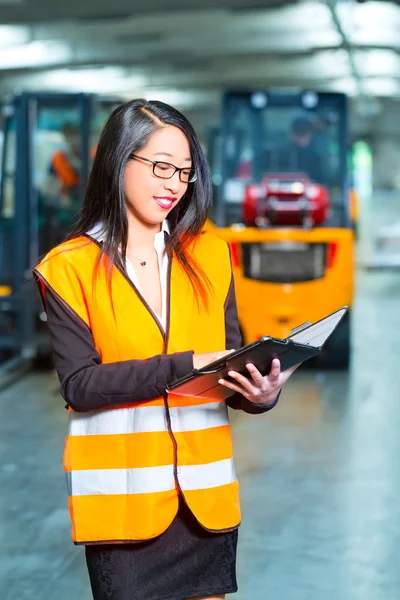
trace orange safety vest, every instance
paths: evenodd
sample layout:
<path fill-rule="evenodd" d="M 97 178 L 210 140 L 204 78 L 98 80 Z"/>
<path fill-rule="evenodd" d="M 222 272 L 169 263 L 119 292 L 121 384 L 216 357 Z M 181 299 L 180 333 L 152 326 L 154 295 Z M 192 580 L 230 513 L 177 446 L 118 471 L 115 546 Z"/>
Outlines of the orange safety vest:
<path fill-rule="evenodd" d="M 150 539 L 165 531 L 177 514 L 179 492 L 201 525 L 212 532 L 235 529 L 240 521 L 239 492 L 232 455 L 231 436 L 226 403 L 208 399 L 180 396 L 167 392 L 164 397 L 90 412 L 70 412 L 70 421 L 64 456 L 64 464 L 69 490 L 69 506 L 73 527 L 72 538 L 77 543 L 127 542 Z M 208 310 L 197 305 L 191 283 L 175 257 L 170 260 L 169 275 L 167 329 L 165 335 L 139 292 L 119 268 L 113 267 L 112 288 L 113 307 L 110 298 L 105 270 L 101 269 L 93 286 L 93 270 L 100 250 L 98 244 L 84 236 L 64 243 L 52 250 L 34 271 L 43 295 L 48 287 L 91 333 L 103 363 L 136 359 L 145 359 L 155 355 L 193 350 L 197 353 L 219 351 L 225 348 L 224 305 L 232 278 L 228 245 L 211 233 L 203 233 L 188 249 L 207 275 L 213 287 Z"/>

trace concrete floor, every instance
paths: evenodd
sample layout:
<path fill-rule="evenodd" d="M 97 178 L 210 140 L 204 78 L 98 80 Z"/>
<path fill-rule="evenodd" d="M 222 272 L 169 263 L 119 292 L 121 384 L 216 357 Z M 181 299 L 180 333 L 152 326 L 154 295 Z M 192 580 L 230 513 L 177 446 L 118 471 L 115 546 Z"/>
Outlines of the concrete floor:
<path fill-rule="evenodd" d="M 354 351 L 350 373 L 331 372 L 321 373 L 299 370 L 287 385 L 278 406 L 265 417 L 234 416 L 233 427 L 236 464 L 240 481 L 243 512 L 238 558 L 239 592 L 232 600 L 396 600 L 400 597 L 400 468 L 396 466 L 400 452 L 400 364 L 396 356 L 400 345 L 400 272 L 362 272 L 358 273 L 357 298 L 354 314 Z M 90 600 L 91 596 L 82 551 L 71 543 L 62 461 L 66 416 L 55 375 L 33 374 L 0 395 L 0 600 Z"/>
<path fill-rule="evenodd" d="M 353 364 L 349 376 L 342 373 L 313 374 L 307 371 L 298 372 L 286 388 L 279 404 L 268 416 L 256 419 L 245 416 L 235 421 L 234 432 L 236 459 L 241 486 L 244 517 L 239 556 L 240 593 L 236 597 L 241 600 L 398 600 L 400 596 L 400 470 L 398 466 L 400 447 L 400 366 L 397 356 L 400 345 L 400 274 L 378 273 L 361 274 L 358 281 L 358 297 L 355 313 Z"/>

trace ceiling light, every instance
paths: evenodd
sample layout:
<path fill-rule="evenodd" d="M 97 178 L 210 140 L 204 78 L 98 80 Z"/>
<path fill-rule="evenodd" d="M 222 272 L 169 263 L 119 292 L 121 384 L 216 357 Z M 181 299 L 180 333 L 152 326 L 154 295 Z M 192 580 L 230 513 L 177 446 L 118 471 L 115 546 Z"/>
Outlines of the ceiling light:
<path fill-rule="evenodd" d="M 36 80 L 40 80 L 40 85 L 48 89 L 76 92 L 81 92 L 105 94 L 113 94 L 117 95 L 122 92 L 129 91 L 133 91 L 137 88 L 145 85 L 147 81 L 143 75 L 134 73 L 130 75 L 125 68 L 119 67 L 113 67 L 108 67 L 77 69 L 71 69 L 65 68 L 54 70 L 37 75 Z"/>
<path fill-rule="evenodd" d="M 37 67 L 56 64 L 60 62 L 64 62 L 71 59 L 71 53 L 69 48 L 65 44 L 57 42 L 49 42 L 35 41 L 27 44 L 11 47 L 13 48 L 0 49 L 0 70 L 24 68 Z"/>
<path fill-rule="evenodd" d="M 362 83 L 362 87 L 364 92 L 371 95 L 376 96 L 386 96 L 384 97 L 398 96 L 400 93 L 400 84 L 398 80 L 390 78 L 372 78 L 368 79 L 364 79 Z"/>
<path fill-rule="evenodd" d="M 30 38 L 28 29 L 26 27 L 10 26 L 0 25 L 0 48 L 16 45 L 20 45 L 28 42 Z"/>

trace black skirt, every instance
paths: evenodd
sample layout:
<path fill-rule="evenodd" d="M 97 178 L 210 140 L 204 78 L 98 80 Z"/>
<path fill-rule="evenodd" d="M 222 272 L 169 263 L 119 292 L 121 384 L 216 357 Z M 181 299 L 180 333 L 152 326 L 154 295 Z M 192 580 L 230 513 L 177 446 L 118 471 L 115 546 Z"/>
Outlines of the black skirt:
<path fill-rule="evenodd" d="M 178 513 L 170 527 L 161 535 L 149 541 L 130 544 L 86 545 L 86 558 L 94 600 L 184 600 L 192 598 L 237 592 L 236 571 L 236 552 L 238 536 L 238 530 L 224 533 L 211 533 L 202 528 L 184 502 L 181 501 Z"/>

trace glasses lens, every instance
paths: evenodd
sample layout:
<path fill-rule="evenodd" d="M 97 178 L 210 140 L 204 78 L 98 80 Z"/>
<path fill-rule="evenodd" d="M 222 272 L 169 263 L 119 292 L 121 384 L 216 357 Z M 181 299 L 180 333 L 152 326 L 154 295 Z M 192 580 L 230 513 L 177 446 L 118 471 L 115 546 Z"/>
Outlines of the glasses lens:
<path fill-rule="evenodd" d="M 195 169 L 186 169 L 182 171 L 181 172 L 181 179 L 183 182 L 190 183 L 196 181 L 196 174 L 194 170 Z"/>
<path fill-rule="evenodd" d="M 159 162 L 157 162 L 154 167 L 154 173 L 157 177 L 164 178 L 171 178 L 175 172 L 175 168 L 171 165 L 167 163 Z"/>

